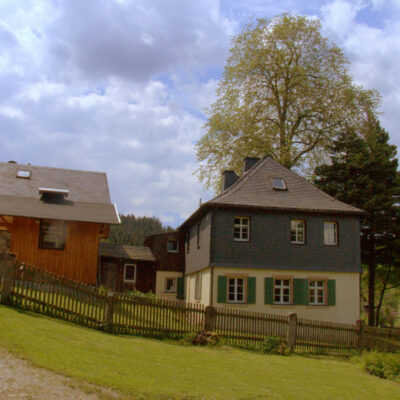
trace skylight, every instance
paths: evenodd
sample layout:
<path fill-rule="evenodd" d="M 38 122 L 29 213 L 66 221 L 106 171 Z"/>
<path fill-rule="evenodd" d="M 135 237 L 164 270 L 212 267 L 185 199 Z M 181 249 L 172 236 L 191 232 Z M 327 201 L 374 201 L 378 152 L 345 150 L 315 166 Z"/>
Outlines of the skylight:
<path fill-rule="evenodd" d="M 18 170 L 16 176 L 19 178 L 29 179 L 31 175 L 31 171 L 25 170 Z"/>
<path fill-rule="evenodd" d="M 273 189 L 278 190 L 287 190 L 286 184 L 284 180 L 285 179 L 279 178 L 272 178 L 273 188 Z"/>

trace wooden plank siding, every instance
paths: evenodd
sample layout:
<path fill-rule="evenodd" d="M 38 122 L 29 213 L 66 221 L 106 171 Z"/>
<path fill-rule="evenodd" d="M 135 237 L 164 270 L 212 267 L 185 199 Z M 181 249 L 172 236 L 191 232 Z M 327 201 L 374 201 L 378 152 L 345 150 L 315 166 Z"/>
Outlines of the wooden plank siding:
<path fill-rule="evenodd" d="M 40 226 L 39 219 L 20 217 L 14 217 L 13 223 L 9 229 L 11 233 L 10 249 L 16 256 L 19 261 L 40 267 L 46 270 L 86 284 L 96 284 L 97 279 L 98 249 L 99 236 L 104 224 L 66 221 L 66 241 L 64 250 L 46 249 L 39 248 L 39 232 Z"/>

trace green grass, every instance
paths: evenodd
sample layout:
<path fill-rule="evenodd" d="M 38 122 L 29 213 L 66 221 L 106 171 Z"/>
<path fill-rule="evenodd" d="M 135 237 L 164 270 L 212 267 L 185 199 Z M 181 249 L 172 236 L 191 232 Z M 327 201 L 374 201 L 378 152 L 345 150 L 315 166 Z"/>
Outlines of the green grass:
<path fill-rule="evenodd" d="M 0 345 L 40 366 L 73 377 L 112 388 L 131 395 L 133 399 L 203 399 L 256 400 L 265 399 L 304 400 L 314 398 L 331 400 L 338 399 L 367 400 L 371 399 L 400 400 L 400 385 L 371 376 L 362 371 L 355 365 L 343 359 L 325 357 L 293 355 L 288 357 L 276 355 L 267 355 L 225 347 L 206 348 L 191 346 L 184 346 L 171 342 L 133 337 L 111 335 L 28 312 L 19 312 L 11 308 L 0 306 Z"/>

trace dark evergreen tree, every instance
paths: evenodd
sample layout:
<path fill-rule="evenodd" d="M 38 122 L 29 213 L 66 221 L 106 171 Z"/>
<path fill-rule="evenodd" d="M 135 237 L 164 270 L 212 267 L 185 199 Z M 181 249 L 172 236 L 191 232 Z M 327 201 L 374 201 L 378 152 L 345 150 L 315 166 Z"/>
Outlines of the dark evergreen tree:
<path fill-rule="evenodd" d="M 146 236 L 174 230 L 169 226 L 163 226 L 160 220 L 156 217 L 136 217 L 133 215 L 120 215 L 121 224 L 112 226 L 107 241 L 112 244 L 122 244 L 142 246 Z"/>
<path fill-rule="evenodd" d="M 389 134 L 382 128 L 377 120 L 370 118 L 362 134 L 349 129 L 341 134 L 333 143 L 330 149 L 330 160 L 328 164 L 317 167 L 315 171 L 315 184 L 324 191 L 337 199 L 366 211 L 361 226 L 361 250 L 363 264 L 367 265 L 368 273 L 368 325 L 376 325 L 378 321 L 379 309 L 382 303 L 384 291 L 387 287 L 384 281 L 388 282 L 393 268 L 398 264 L 397 260 L 399 248 L 399 228 L 400 224 L 398 202 L 400 194 L 400 179 L 397 171 L 398 165 L 396 146 L 388 144 Z M 377 278 L 383 291 L 377 306 L 375 298 Z"/>

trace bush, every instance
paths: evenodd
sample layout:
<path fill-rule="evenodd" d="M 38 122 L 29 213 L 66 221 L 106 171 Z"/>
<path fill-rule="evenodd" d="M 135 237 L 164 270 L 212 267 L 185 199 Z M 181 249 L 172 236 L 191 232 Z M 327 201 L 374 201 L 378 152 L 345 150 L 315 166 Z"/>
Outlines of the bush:
<path fill-rule="evenodd" d="M 400 382 L 400 354 L 396 354 L 380 353 L 375 351 L 363 353 L 360 360 L 361 368 L 370 374 L 385 379 L 395 380 Z"/>

